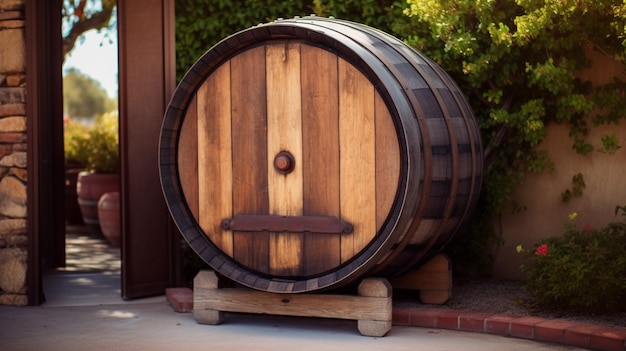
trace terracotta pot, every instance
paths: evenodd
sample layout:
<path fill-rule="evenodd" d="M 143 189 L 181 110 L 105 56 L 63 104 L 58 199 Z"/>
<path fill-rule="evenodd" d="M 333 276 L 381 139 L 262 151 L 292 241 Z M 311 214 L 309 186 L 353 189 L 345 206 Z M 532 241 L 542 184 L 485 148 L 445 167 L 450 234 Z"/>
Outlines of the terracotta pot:
<path fill-rule="evenodd" d="M 103 194 L 110 192 L 119 192 L 120 180 L 119 174 L 105 174 L 82 172 L 78 175 L 77 190 L 78 201 L 84 222 L 93 234 L 101 234 L 98 216 L 98 201 Z"/>
<path fill-rule="evenodd" d="M 119 192 L 112 192 L 103 194 L 98 203 L 98 212 L 99 222 L 102 233 L 111 245 L 116 246 L 120 246 L 121 234 L 120 211 L 120 203 Z"/>

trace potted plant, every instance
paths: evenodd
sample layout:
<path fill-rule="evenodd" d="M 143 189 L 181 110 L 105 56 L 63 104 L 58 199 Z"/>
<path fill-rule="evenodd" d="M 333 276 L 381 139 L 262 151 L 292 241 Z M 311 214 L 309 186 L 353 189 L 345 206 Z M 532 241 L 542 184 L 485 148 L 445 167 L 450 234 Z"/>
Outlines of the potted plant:
<path fill-rule="evenodd" d="M 83 133 L 77 133 L 67 140 L 68 148 L 72 150 L 74 159 L 84 166 L 84 171 L 79 173 L 76 187 L 79 205 L 85 224 L 95 233 L 101 233 L 98 215 L 98 202 L 101 196 L 110 192 L 119 192 L 120 181 L 119 170 L 119 152 L 118 148 L 119 140 L 117 113 L 107 113 L 97 118 L 92 126 Z"/>
<path fill-rule="evenodd" d="M 79 159 L 79 155 L 80 151 L 76 148 L 77 144 L 72 141 L 85 135 L 88 133 L 88 128 L 85 124 L 73 123 L 67 115 L 64 119 L 64 141 L 65 163 L 65 214 L 66 224 L 71 225 L 83 225 L 82 215 L 78 205 L 76 187 L 78 174 L 84 170 L 84 166 Z"/>

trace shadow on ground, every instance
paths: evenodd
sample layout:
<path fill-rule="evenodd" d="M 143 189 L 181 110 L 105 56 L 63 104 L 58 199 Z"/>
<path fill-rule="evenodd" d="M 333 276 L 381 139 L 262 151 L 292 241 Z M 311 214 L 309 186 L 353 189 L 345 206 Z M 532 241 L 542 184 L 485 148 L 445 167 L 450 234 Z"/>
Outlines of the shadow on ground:
<path fill-rule="evenodd" d="M 52 270 L 45 275 L 43 279 L 45 301 L 44 306 L 81 306 L 118 304 L 123 302 L 121 295 L 121 280 L 120 273 L 121 269 L 120 248 L 110 245 L 103 236 L 91 233 L 85 226 L 67 226 L 66 231 L 66 266 Z"/>
<path fill-rule="evenodd" d="M 68 226 L 66 229 L 66 267 L 59 269 L 59 272 L 119 272 L 121 268 L 120 249 L 109 244 L 102 235 L 92 234 L 86 227 L 78 226 Z"/>

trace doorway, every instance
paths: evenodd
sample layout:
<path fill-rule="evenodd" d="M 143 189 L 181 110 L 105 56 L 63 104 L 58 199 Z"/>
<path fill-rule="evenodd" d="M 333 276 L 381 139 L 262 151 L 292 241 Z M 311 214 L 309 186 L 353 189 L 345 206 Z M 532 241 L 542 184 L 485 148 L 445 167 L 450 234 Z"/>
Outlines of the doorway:
<path fill-rule="evenodd" d="M 115 9 L 102 21 L 109 24 L 100 29 L 91 29 L 84 32 L 73 41 L 72 28 L 80 27 L 83 18 L 92 18 L 106 12 L 93 1 L 64 2 L 62 12 L 63 62 L 62 71 L 63 89 L 63 134 L 65 183 L 64 188 L 65 221 L 64 230 L 56 241 L 63 247 L 56 251 L 60 257 L 55 260 L 57 266 L 44 272 L 43 285 L 47 305 L 102 303 L 102 301 L 121 301 L 121 253 L 119 241 L 112 242 L 103 235 L 103 230 L 108 233 L 111 229 L 100 225 L 98 217 L 98 199 L 93 196 L 85 197 L 85 190 L 79 200 L 76 189 L 79 172 L 98 170 L 103 164 L 119 175 L 118 80 L 117 20 Z M 109 127 L 101 125 L 104 120 L 114 122 L 113 130 L 106 135 L 103 130 Z M 119 195 L 120 184 L 118 175 L 115 187 Z M 108 154 L 98 157 L 104 150 L 109 150 Z M 105 141 L 112 145 L 101 145 Z M 78 13 L 84 14 L 80 19 Z"/>
<path fill-rule="evenodd" d="M 164 111 L 175 87 L 174 0 L 137 0 L 133 1 L 117 1 L 119 50 L 119 119 L 121 238 L 121 299 L 126 300 L 165 294 L 165 288 L 179 285 L 179 236 L 170 219 L 161 190 L 158 171 L 158 137 Z M 45 301 L 43 277 L 49 268 L 64 266 L 65 224 L 64 208 L 60 202 L 64 197 L 64 159 L 63 155 L 61 19 L 62 0 L 25 0 L 26 36 L 27 98 L 26 107 L 28 141 L 27 166 L 29 174 L 27 193 L 28 210 L 27 217 L 28 259 L 27 285 L 28 305 L 39 305 Z"/>

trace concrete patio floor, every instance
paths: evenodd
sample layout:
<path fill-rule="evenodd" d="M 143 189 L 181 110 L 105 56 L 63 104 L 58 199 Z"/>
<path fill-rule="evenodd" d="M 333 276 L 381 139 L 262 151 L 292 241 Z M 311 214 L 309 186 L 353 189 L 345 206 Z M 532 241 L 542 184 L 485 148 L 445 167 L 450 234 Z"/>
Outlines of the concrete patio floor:
<path fill-rule="evenodd" d="M 20 307 L 0 306 L 0 349 L 5 350 L 169 350 L 175 349 L 198 350 L 453 350 L 583 350 L 587 349 L 483 333 L 395 325 L 385 337 L 378 338 L 361 336 L 356 327 L 356 321 L 328 319 L 239 314 L 227 314 L 223 324 L 215 326 L 198 324 L 191 313 L 176 313 L 163 296 L 124 302 L 120 296 L 120 272 L 114 258 L 116 249 L 100 245 L 87 236 L 77 239 L 76 245 L 89 243 L 90 247 L 112 255 L 105 260 L 94 253 L 84 254 L 84 250 L 78 250 L 74 256 L 68 247 L 68 264 L 71 257 L 81 257 L 63 269 L 46 276 L 43 280 L 47 302 L 37 307 Z M 102 265 L 93 265 L 97 260 Z M 600 349 L 608 350 L 613 348 L 605 347 Z"/>
<path fill-rule="evenodd" d="M 3 325 L 0 329 L 0 339 L 3 350 L 222 350 L 436 350 L 511 350 L 577 350 L 572 348 L 486 334 L 408 327 L 394 327 L 387 336 L 380 338 L 362 337 L 357 331 L 355 322 L 340 320 L 284 317 L 263 315 L 227 314 L 225 323 L 216 326 L 202 325 L 195 322 L 192 313 L 174 313 L 162 297 L 145 302 L 73 306 L 11 307 L 0 307 L 0 319 Z"/>

